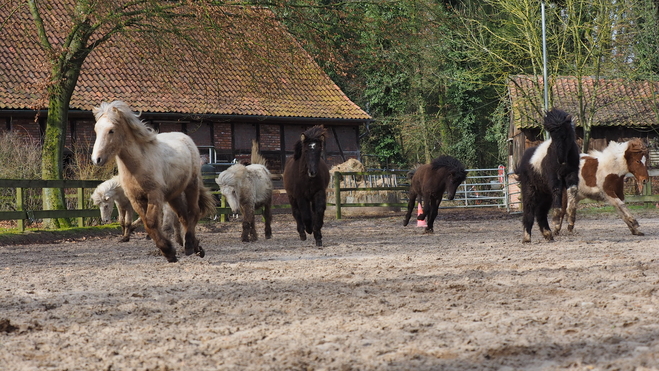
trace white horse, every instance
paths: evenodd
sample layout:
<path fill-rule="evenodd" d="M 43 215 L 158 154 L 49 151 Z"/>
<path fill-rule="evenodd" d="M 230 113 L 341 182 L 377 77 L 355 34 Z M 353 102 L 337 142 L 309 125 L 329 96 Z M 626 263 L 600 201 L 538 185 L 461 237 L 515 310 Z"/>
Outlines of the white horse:
<path fill-rule="evenodd" d="M 120 185 L 118 175 L 102 183 L 96 188 L 91 196 L 93 203 L 100 208 L 101 222 L 106 224 L 111 222 L 111 217 L 114 205 L 116 205 L 118 212 L 118 222 L 122 228 L 122 236 L 119 242 L 129 242 L 131 234 L 135 228 L 142 224 L 141 218 L 138 217 L 134 222 L 133 219 L 134 210 Z M 176 214 L 168 205 L 163 206 L 163 229 L 168 236 L 173 234 L 177 243 L 182 246 L 184 244 L 181 233 L 181 225 Z"/>
<path fill-rule="evenodd" d="M 243 228 L 241 238 L 243 242 L 257 241 L 257 235 L 255 227 L 255 210 L 261 207 L 264 208 L 263 214 L 265 221 L 265 238 L 268 239 L 272 236 L 271 226 L 272 216 L 271 207 L 273 186 L 269 171 L 263 164 L 251 164 L 247 166 L 240 164 L 234 164 L 226 170 L 220 173 L 215 181 L 219 185 L 221 193 L 225 196 L 233 212 L 237 214 L 239 210 L 243 217 Z"/>
<path fill-rule="evenodd" d="M 202 258 L 205 254 L 195 234 L 195 229 L 199 219 L 213 211 L 215 207 L 215 201 L 208 189 L 204 187 L 201 175 L 199 151 L 190 137 L 180 132 L 163 133 L 159 134 L 145 125 L 126 103 L 119 101 L 109 103 L 103 102 L 100 106 L 93 109 L 96 121 L 95 127 L 96 137 L 92 153 L 92 163 L 101 166 L 115 158 L 117 163 L 119 181 L 134 209 L 143 221 L 146 231 L 169 262 L 177 262 L 176 250 L 163 232 L 162 227 L 163 206 L 167 202 L 177 214 L 185 233 L 185 255 L 197 254 Z"/>
<path fill-rule="evenodd" d="M 91 196 L 93 203 L 99 207 L 101 216 L 101 222 L 105 224 L 111 222 L 111 216 L 115 203 L 118 211 L 118 222 L 122 228 L 122 236 L 120 239 L 121 242 L 126 242 L 130 240 L 130 235 L 140 219 L 133 222 L 133 217 L 134 211 L 128 199 L 125 195 L 118 179 L 118 175 L 100 184 L 94 191 Z"/>

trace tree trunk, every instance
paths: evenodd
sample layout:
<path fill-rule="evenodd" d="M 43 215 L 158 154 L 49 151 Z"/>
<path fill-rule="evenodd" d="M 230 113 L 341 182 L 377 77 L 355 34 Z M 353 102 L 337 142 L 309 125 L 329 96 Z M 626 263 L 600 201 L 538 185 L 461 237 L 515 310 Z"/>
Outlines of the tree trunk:
<path fill-rule="evenodd" d="M 49 91 L 49 102 L 42 154 L 42 180 L 63 180 L 63 163 L 65 143 L 68 121 L 69 103 L 79 76 L 82 62 L 69 61 L 68 63 L 56 64 L 52 70 L 52 79 L 60 84 L 53 84 Z M 64 190 L 55 188 L 43 188 L 43 210 L 66 210 L 66 204 Z M 64 218 L 43 221 L 48 227 L 59 228 L 71 226 L 71 221 Z"/>

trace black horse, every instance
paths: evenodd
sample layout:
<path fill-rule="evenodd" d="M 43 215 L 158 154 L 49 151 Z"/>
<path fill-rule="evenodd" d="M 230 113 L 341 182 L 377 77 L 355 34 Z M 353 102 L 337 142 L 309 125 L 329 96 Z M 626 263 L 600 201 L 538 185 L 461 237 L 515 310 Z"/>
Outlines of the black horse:
<path fill-rule="evenodd" d="M 294 149 L 294 156 L 288 159 L 285 166 L 283 175 L 284 185 L 297 225 L 297 229 L 301 240 L 306 240 L 308 233 L 314 235 L 316 246 L 322 246 L 322 236 L 321 232 L 326 204 L 326 189 L 329 183 L 330 176 L 328 167 L 321 157 L 326 131 L 323 126 L 314 126 L 303 133 L 300 140 L 296 142 Z"/>
<path fill-rule="evenodd" d="M 547 241 L 553 241 L 553 236 L 548 221 L 548 212 L 552 207 L 559 213 L 562 205 L 563 190 L 567 190 L 567 197 L 568 203 L 574 203 L 576 198 L 580 157 L 571 116 L 563 111 L 555 108 L 547 112 L 544 121 L 544 127 L 549 133 L 551 138 L 545 141 L 538 146 L 526 150 L 515 172 L 518 177 L 521 187 L 523 210 L 524 242 L 531 242 L 531 232 L 535 219 L 538 223 L 541 232 Z"/>
<path fill-rule="evenodd" d="M 433 226 L 438 213 L 438 209 L 445 191 L 447 192 L 447 199 L 452 200 L 455 196 L 456 191 L 459 185 L 466 179 L 467 173 L 462 164 L 455 158 L 448 156 L 442 156 L 435 159 L 429 164 L 421 165 L 407 176 L 411 176 L 411 184 L 409 194 L 408 208 L 403 225 L 407 227 L 418 195 L 421 195 L 423 203 L 423 213 L 418 215 L 417 219 L 422 220 L 426 219 L 426 228 L 424 233 L 434 233 Z"/>

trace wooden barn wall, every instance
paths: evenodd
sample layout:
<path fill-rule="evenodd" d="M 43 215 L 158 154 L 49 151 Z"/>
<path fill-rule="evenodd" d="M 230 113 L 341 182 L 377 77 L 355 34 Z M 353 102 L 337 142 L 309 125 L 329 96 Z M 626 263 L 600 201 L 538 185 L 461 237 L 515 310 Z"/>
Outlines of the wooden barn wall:
<path fill-rule="evenodd" d="M 209 120 L 169 120 L 165 118 L 152 118 L 145 114 L 142 120 L 159 132 L 182 132 L 188 134 L 198 146 L 202 155 L 208 155 L 219 171 L 227 167 L 234 159 L 249 160 L 251 151 L 252 139 L 259 140 L 261 154 L 267 159 L 269 167 L 273 173 L 281 173 L 287 158 L 293 154 L 294 145 L 304 131 L 316 124 L 313 120 L 298 124 L 251 122 L 220 122 Z M 360 159 L 359 142 L 359 124 L 333 125 L 326 124 L 327 134 L 324 148 L 326 160 L 331 167 L 352 158 Z M 4 115 L 0 111 L 0 131 L 10 131 L 18 133 L 23 137 L 41 141 L 45 123 L 45 115 L 41 115 L 35 123 L 35 116 L 26 114 L 20 117 Z M 87 148 L 91 151 L 95 138 L 93 117 L 82 116 L 72 117 L 69 123 L 65 145 L 69 151 L 77 144 Z"/>

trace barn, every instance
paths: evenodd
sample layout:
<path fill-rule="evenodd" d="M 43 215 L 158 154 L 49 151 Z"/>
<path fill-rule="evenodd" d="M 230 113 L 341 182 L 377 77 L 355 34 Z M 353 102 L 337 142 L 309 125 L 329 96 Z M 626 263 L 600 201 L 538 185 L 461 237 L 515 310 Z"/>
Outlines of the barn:
<path fill-rule="evenodd" d="M 305 129 L 322 123 L 328 130 L 325 153 L 328 162 L 333 164 L 360 157 L 358 141 L 360 126 L 372 120 L 367 113 L 349 99 L 267 9 L 255 7 L 229 7 L 219 9 L 199 22 L 207 22 L 188 35 L 187 41 L 174 37 L 159 38 L 128 33 L 120 34 L 93 51 L 86 59 L 74 93 L 71 99 L 65 146 L 70 150 L 75 146 L 92 147 L 94 139 L 92 108 L 104 101 L 123 100 L 140 113 L 142 119 L 160 132 L 179 131 L 191 136 L 203 154 L 207 155 L 218 171 L 235 159 L 249 156 L 253 139 L 260 143 L 260 148 L 274 174 L 281 172 L 287 156 L 292 155 L 294 143 Z M 0 33 L 0 130 L 12 131 L 37 140 L 42 138 L 45 127 L 47 100 L 45 93 L 49 69 L 43 51 L 38 44 L 36 32 L 27 6 L 14 9 L 0 6 L 0 18 L 5 22 Z M 55 0 L 43 16 L 46 24 L 52 27 L 47 30 L 50 39 L 61 44 L 72 9 L 71 1 Z"/>
<path fill-rule="evenodd" d="M 648 81 L 600 78 L 598 82 L 593 77 L 582 77 L 581 84 L 584 95 L 584 110 L 592 116 L 591 137 L 588 149 L 604 149 L 610 141 L 623 141 L 636 137 L 641 138 L 648 144 L 651 159 L 650 164 L 655 166 L 659 165 L 659 102 L 656 98 L 659 94 L 659 82 Z M 543 88 L 543 78 L 538 76 L 518 75 L 510 78 L 508 84 L 510 115 L 508 139 L 509 149 L 509 166 L 512 170 L 520 159 L 525 149 L 536 145 L 544 139 L 542 127 Z M 564 76 L 554 78 L 551 87 L 551 105 L 564 110 L 574 116 L 577 139 L 581 147 L 584 134 L 578 96 L 578 81 L 577 77 Z"/>

